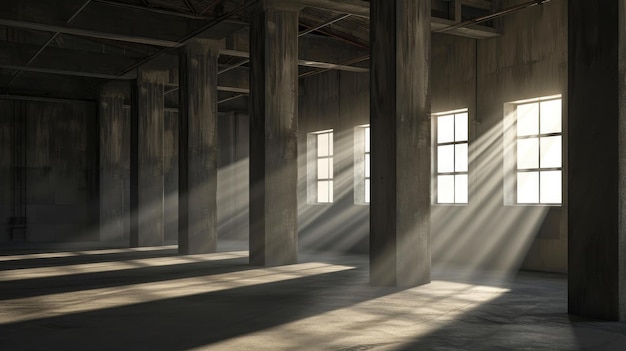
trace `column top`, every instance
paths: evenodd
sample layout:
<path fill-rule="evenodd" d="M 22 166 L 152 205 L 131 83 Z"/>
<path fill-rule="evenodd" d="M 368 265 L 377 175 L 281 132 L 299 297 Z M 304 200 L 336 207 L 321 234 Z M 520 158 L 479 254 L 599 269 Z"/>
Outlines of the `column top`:
<path fill-rule="evenodd" d="M 101 97 L 112 97 L 125 98 L 127 90 L 130 88 L 128 82 L 124 82 L 114 81 L 115 82 L 110 82 L 101 87 L 99 93 Z"/>
<path fill-rule="evenodd" d="M 262 0 L 263 4 L 263 9 L 266 10 L 270 9 L 274 10 L 293 11 L 298 12 L 306 7 L 297 0 Z"/>

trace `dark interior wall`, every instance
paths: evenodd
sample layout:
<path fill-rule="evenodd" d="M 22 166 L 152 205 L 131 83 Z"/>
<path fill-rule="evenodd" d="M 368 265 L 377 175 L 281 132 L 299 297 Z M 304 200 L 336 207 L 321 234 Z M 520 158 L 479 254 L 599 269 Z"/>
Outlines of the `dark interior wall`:
<path fill-rule="evenodd" d="M 97 221 L 98 217 L 97 190 L 97 125 L 95 105 L 90 103 L 62 103 L 4 100 L 0 104 L 0 131 L 9 138 L 2 138 L 2 207 L 3 241 L 54 241 L 58 242 L 98 240 Z M 26 228 L 10 225 L 25 221 Z"/>
<path fill-rule="evenodd" d="M 15 145 L 16 119 L 15 113 L 13 112 L 14 102 L 10 100 L 0 100 L 0 112 L 5 112 L 0 114 L 0 229 L 0 243 L 6 242 L 11 240 L 11 232 L 10 228 L 14 214 L 14 188 L 12 185 L 15 170 L 13 166 L 15 154 L 17 151 L 14 146 Z"/>
<path fill-rule="evenodd" d="M 179 117 L 177 112 L 167 111 L 164 114 L 164 163 L 164 239 L 168 241 L 178 241 L 178 181 L 179 167 L 178 162 L 179 136 Z"/>

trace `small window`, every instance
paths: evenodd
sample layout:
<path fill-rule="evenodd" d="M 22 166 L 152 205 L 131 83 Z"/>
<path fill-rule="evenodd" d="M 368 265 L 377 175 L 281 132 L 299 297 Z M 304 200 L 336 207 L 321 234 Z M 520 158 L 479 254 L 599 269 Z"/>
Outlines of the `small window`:
<path fill-rule="evenodd" d="M 510 169 L 508 183 L 509 201 L 504 201 L 510 204 L 536 204 L 559 205 L 562 201 L 562 101 L 560 96 L 555 96 L 510 103 L 505 106 L 511 122 L 506 124 L 510 151 L 505 154 Z M 505 197 L 507 192 L 505 188 Z"/>
<path fill-rule="evenodd" d="M 309 185 L 308 198 L 310 203 L 332 203 L 334 200 L 334 193 L 333 189 L 334 185 L 334 171 L 333 158 L 334 154 L 333 135 L 333 130 L 327 130 L 308 134 L 308 141 L 309 150 L 308 155 Z"/>
<path fill-rule="evenodd" d="M 433 114 L 435 130 L 434 166 L 436 171 L 434 180 L 435 202 L 439 204 L 464 204 L 468 203 L 468 168 L 469 164 L 468 157 L 468 146 L 469 126 L 467 109 L 459 110 L 441 113 Z"/>
<path fill-rule="evenodd" d="M 354 187 L 355 191 L 354 196 L 356 204 L 370 204 L 371 165 L 370 132 L 370 125 L 363 125 L 355 128 L 354 139 L 354 170 L 355 174 L 354 181 Z"/>

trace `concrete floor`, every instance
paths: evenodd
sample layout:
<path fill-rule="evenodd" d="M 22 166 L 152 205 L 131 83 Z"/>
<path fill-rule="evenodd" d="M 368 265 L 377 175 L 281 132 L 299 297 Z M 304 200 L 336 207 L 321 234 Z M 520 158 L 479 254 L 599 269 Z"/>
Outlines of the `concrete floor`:
<path fill-rule="evenodd" d="M 406 290 L 368 286 L 367 256 L 335 256 L 327 254 L 301 254 L 299 265 L 271 268 L 247 266 L 247 253 L 234 245 L 225 245 L 217 255 L 177 256 L 174 246 L 136 250 L 49 250 L 47 254 L 31 254 L 27 251 L 0 252 L 0 350 L 272 350 L 492 350 L 503 349 L 526 350 L 626 350 L 626 324 L 586 320 L 567 315 L 566 276 L 535 273 L 523 273 L 507 278 L 488 272 L 466 274 L 457 269 L 434 269 L 432 284 Z"/>

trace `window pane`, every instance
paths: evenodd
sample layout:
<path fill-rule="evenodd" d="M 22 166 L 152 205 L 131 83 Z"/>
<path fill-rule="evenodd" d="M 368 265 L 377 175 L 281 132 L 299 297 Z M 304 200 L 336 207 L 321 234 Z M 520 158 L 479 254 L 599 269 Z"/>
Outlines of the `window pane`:
<path fill-rule="evenodd" d="M 455 147 L 455 172 L 468 172 L 468 144 L 456 144 Z"/>
<path fill-rule="evenodd" d="M 366 127 L 365 130 L 365 152 L 370 152 L 370 127 Z"/>
<path fill-rule="evenodd" d="M 365 202 L 368 203 L 370 202 L 370 181 L 371 180 L 367 179 L 365 181 Z"/>
<path fill-rule="evenodd" d="M 365 157 L 365 177 L 368 178 L 370 177 L 370 154 L 366 154 Z"/>
<path fill-rule="evenodd" d="M 459 142 L 460 141 L 467 141 L 468 139 L 468 113 L 462 113 L 460 114 L 456 114 L 455 117 L 455 141 Z"/>
<path fill-rule="evenodd" d="M 538 172 L 518 172 L 517 177 L 517 203 L 539 203 L 539 176 Z"/>
<path fill-rule="evenodd" d="M 437 176 L 437 193 L 438 203 L 454 203 L 454 192 L 455 176 L 451 175 L 447 175 L 443 176 Z"/>
<path fill-rule="evenodd" d="M 448 115 L 446 116 L 442 116 L 438 117 L 437 124 L 437 129 L 438 137 L 437 139 L 438 143 L 445 143 L 454 141 L 454 115 Z"/>
<path fill-rule="evenodd" d="M 438 146 L 438 153 L 437 157 L 438 159 L 438 169 L 437 167 L 439 173 L 450 172 L 454 172 L 454 149 L 455 151 L 454 145 L 448 145 L 444 146 Z"/>
<path fill-rule="evenodd" d="M 323 159 L 318 159 L 318 171 L 317 175 L 318 179 L 326 179 L 330 178 L 331 173 L 330 173 L 332 165 L 331 164 L 331 159 L 325 158 L 321 158 Z"/>
<path fill-rule="evenodd" d="M 562 163 L 562 155 L 561 136 L 555 136 L 553 137 L 540 138 L 540 143 L 541 153 L 540 160 L 541 168 L 550 168 L 561 167 Z"/>
<path fill-rule="evenodd" d="M 539 134 L 539 114 L 538 103 L 533 103 L 529 104 L 517 105 L 517 135 L 520 136 L 536 135 Z"/>
<path fill-rule="evenodd" d="M 542 102 L 540 104 L 540 133 L 544 134 L 547 133 L 561 133 L 562 129 L 561 124 L 561 99 L 557 100 L 554 100 Z"/>
<path fill-rule="evenodd" d="M 328 136 L 329 148 L 328 146 L 329 150 L 328 152 L 330 156 L 334 154 L 334 141 L 333 134 L 332 132 L 327 134 Z"/>
<path fill-rule="evenodd" d="M 333 181 L 329 181 L 328 184 L 328 202 L 333 202 L 334 200 L 334 183 Z"/>
<path fill-rule="evenodd" d="M 455 203 L 468 203 L 468 175 L 455 175 Z"/>
<path fill-rule="evenodd" d="M 317 185 L 318 194 L 317 198 L 318 202 L 325 203 L 329 202 L 330 201 L 329 196 L 329 183 L 331 182 L 325 181 L 319 181 Z"/>
<path fill-rule="evenodd" d="M 539 167 L 539 138 L 531 138 L 529 139 L 521 139 L 517 141 L 517 169 L 531 169 Z"/>
<path fill-rule="evenodd" d="M 329 144 L 329 135 L 328 133 L 324 133 L 322 134 L 318 134 L 317 137 L 317 143 L 318 157 L 321 156 L 328 156 L 330 155 Z"/>
<path fill-rule="evenodd" d="M 541 172 L 540 177 L 540 203 L 547 203 L 558 204 L 562 202 L 562 184 L 561 171 L 550 171 L 546 172 Z"/>

